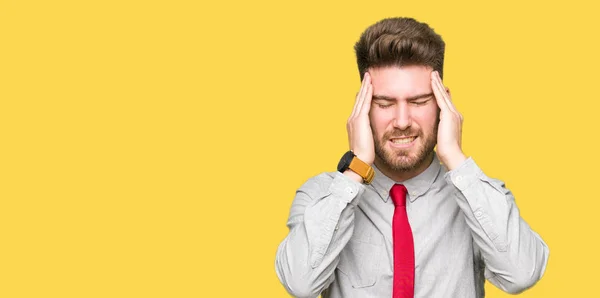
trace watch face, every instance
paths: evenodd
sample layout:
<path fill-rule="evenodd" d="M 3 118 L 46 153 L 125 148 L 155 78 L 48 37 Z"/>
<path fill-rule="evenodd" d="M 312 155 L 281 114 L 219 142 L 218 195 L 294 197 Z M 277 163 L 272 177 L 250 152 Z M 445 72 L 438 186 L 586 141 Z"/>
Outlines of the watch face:
<path fill-rule="evenodd" d="M 351 162 L 355 155 L 354 154 L 352 151 L 349 151 L 344 154 L 339 163 L 337 169 L 338 171 L 343 173 L 343 172 L 347 170 Z"/>

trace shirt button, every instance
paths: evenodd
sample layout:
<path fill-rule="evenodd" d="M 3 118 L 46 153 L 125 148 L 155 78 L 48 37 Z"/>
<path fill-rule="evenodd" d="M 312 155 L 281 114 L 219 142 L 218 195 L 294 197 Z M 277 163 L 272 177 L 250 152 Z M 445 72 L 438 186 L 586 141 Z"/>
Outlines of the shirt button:
<path fill-rule="evenodd" d="M 475 214 L 476 217 L 480 218 L 482 216 L 483 212 L 481 211 L 476 211 Z"/>
<path fill-rule="evenodd" d="M 457 182 L 463 181 L 462 180 L 462 176 L 458 176 L 455 178 Z"/>
<path fill-rule="evenodd" d="M 348 187 L 344 190 L 347 192 L 351 194 L 353 193 L 352 189 L 349 187 Z"/>

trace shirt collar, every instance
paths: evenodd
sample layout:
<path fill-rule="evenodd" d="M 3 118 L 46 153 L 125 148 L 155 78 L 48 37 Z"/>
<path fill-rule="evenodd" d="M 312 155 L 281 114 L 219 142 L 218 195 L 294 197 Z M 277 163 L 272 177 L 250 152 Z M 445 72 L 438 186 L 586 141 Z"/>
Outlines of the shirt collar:
<path fill-rule="evenodd" d="M 408 199 L 412 202 L 427 192 L 431 187 L 439 175 L 441 169 L 441 165 L 436 153 L 434 151 L 434 157 L 432 162 L 425 171 L 414 177 L 401 182 L 408 190 Z M 383 201 L 387 203 L 389 196 L 390 189 L 396 182 L 385 175 L 373 164 L 373 168 L 375 172 L 375 176 L 370 186 L 376 191 Z"/>

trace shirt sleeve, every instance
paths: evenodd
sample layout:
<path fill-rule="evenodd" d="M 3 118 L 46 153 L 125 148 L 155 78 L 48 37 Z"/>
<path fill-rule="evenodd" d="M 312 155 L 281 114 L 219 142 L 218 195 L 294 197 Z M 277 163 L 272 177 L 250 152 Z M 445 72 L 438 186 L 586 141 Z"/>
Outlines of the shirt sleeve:
<path fill-rule="evenodd" d="M 476 248 L 479 252 L 486 266 L 485 277 L 495 286 L 508 293 L 517 294 L 531 287 L 543 276 L 548 261 L 549 251 L 548 247 L 542 239 L 521 217 L 513 195 L 505 186 L 502 181 L 487 177 L 472 159 L 470 157 L 457 168 L 445 174 L 445 180 L 456 188 L 455 197 L 460 208 L 463 212 L 467 223 L 471 230 Z"/>
<path fill-rule="evenodd" d="M 275 264 L 277 276 L 288 292 L 297 297 L 316 297 L 335 280 L 333 273 L 339 261 L 339 255 L 348 242 L 352 235 L 354 226 L 354 211 L 365 189 L 364 185 L 355 181 L 339 172 L 321 174 L 310 179 L 298 189 L 290 210 L 289 218 L 287 222 L 289 233 L 279 246 L 277 251 Z"/>

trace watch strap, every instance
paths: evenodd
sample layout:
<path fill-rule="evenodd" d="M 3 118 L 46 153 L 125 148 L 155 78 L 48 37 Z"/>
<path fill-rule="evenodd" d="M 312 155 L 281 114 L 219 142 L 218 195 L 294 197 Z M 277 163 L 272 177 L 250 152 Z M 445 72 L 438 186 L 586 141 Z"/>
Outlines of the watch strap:
<path fill-rule="evenodd" d="M 362 177 L 365 183 L 370 184 L 374 177 L 375 173 L 373 168 L 372 167 L 355 156 L 352 160 L 348 168 Z"/>

